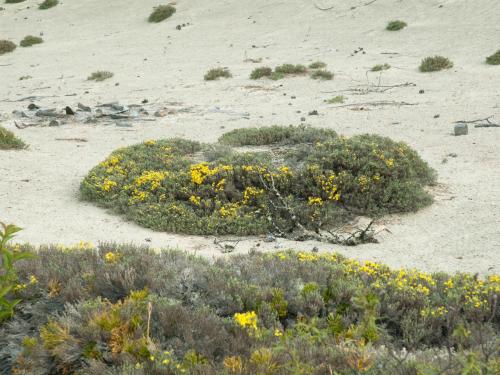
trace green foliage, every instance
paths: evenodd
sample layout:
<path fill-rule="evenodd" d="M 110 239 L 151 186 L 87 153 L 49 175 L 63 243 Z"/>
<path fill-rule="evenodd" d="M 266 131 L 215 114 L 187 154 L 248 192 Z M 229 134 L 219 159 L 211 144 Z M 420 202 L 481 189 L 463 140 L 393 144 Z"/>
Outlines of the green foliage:
<path fill-rule="evenodd" d="M 453 67 L 453 63 L 447 58 L 440 56 L 435 56 L 431 57 L 427 57 L 423 59 L 419 68 L 420 72 L 432 72 L 439 71 L 445 69 L 449 69 Z"/>
<path fill-rule="evenodd" d="M 21 299 L 13 299 L 12 296 L 18 290 L 23 289 L 23 284 L 18 284 L 19 280 L 17 274 L 15 266 L 18 261 L 29 258 L 31 254 L 26 252 L 18 251 L 7 246 L 9 241 L 22 229 L 10 224 L 8 226 L 0 221 L 0 323 L 4 320 L 11 318 L 14 314 L 14 309 L 21 301 Z"/>
<path fill-rule="evenodd" d="M 275 73 L 279 74 L 288 75 L 298 75 L 307 73 L 307 68 L 303 65 L 299 64 L 295 65 L 291 64 L 285 64 L 275 67 Z"/>
<path fill-rule="evenodd" d="M 253 70 L 250 76 L 250 79 L 256 80 L 264 77 L 269 77 L 271 76 L 273 72 L 271 68 L 267 67 L 258 67 Z"/>
<path fill-rule="evenodd" d="M 318 61 L 311 63 L 309 66 L 310 69 L 322 69 L 326 68 L 327 64 L 323 62 L 319 61 Z"/>
<path fill-rule="evenodd" d="M 170 17 L 176 12 L 176 8 L 171 5 L 162 5 L 155 8 L 149 17 L 148 21 L 154 23 L 158 23 Z"/>
<path fill-rule="evenodd" d="M 10 41 L 6 40 L 0 40 L 0 55 L 2 55 L 13 51 L 17 48 L 16 44 Z"/>
<path fill-rule="evenodd" d="M 27 147 L 25 143 L 14 135 L 15 134 L 1 126 L 0 127 L 0 150 L 19 149 L 23 149 Z"/>
<path fill-rule="evenodd" d="M 18 3 L 23 2 L 26 0 L 5 0 L 5 3 Z"/>
<path fill-rule="evenodd" d="M 93 72 L 87 79 L 87 80 L 102 81 L 113 77 L 114 75 L 114 73 L 107 71 L 95 71 L 97 72 Z"/>
<path fill-rule="evenodd" d="M 20 43 L 21 46 L 24 47 L 29 47 L 36 44 L 40 44 L 43 43 L 43 39 L 40 37 L 29 35 L 30 36 L 26 36 Z"/>
<path fill-rule="evenodd" d="M 383 264 L 346 259 L 339 254 L 303 252 L 254 253 L 210 261 L 175 250 L 160 251 L 144 247 L 107 243 L 91 249 L 40 247 L 37 257 L 19 263 L 18 274 L 21 281 L 33 276 L 39 280 L 37 287 L 24 289 L 16 314 L 7 324 L 0 324 L 0 372 L 8 374 L 36 373 L 135 374 L 324 374 L 329 365 L 339 374 L 444 374 L 452 368 L 451 374 L 478 373 L 496 375 L 499 362 L 500 312 L 496 305 L 500 294 L 500 275 L 483 278 L 468 274 L 433 274 L 407 269 L 393 270 Z M 61 285 L 56 294 L 53 290 L 54 279 Z M 116 254 L 116 261 L 110 261 L 109 253 Z"/>
<path fill-rule="evenodd" d="M 490 56 L 486 58 L 486 63 L 492 65 L 500 65 L 500 50 L 497 51 L 497 52 Z"/>
<path fill-rule="evenodd" d="M 45 0 L 39 5 L 39 9 L 42 10 L 50 9 L 50 8 L 54 7 L 59 4 L 59 1 L 57 0 Z"/>
<path fill-rule="evenodd" d="M 215 68 L 211 69 L 205 74 L 204 79 L 204 80 L 208 81 L 217 80 L 220 78 L 231 78 L 232 76 L 228 68 L 222 68 L 218 67 L 220 68 Z"/>
<path fill-rule="evenodd" d="M 402 29 L 406 27 L 407 26 L 406 22 L 399 20 L 392 20 L 394 21 L 390 21 L 386 27 L 386 30 L 393 31 L 397 31 Z"/>
<path fill-rule="evenodd" d="M 341 95 L 339 95 L 327 100 L 324 101 L 327 102 L 329 104 L 340 104 L 344 103 L 346 99 L 345 96 Z"/>
<path fill-rule="evenodd" d="M 235 130 L 222 137 L 219 144 L 209 145 L 178 139 L 151 141 L 114 151 L 107 159 L 91 170 L 80 186 L 82 198 L 121 214 L 143 226 L 162 231 L 195 234 L 224 234 L 247 235 L 274 233 L 281 235 L 293 232 L 298 224 L 312 230 L 328 229 L 347 221 L 355 214 L 377 216 L 389 213 L 415 211 L 433 201 L 423 187 L 434 182 L 434 173 L 416 152 L 403 143 L 373 135 L 356 136 L 349 139 L 337 137 L 331 130 L 302 127 L 275 127 Z M 262 146 L 275 144 L 272 154 L 268 148 L 257 152 L 247 152 L 226 146 Z M 287 204 L 289 210 L 275 209 Z"/>
<path fill-rule="evenodd" d="M 377 72 L 387 70 L 391 68 L 391 66 L 389 64 L 385 63 L 383 64 L 378 64 L 372 67 L 371 70 L 373 72 Z"/>
<path fill-rule="evenodd" d="M 324 70 L 316 70 L 311 73 L 311 78 L 315 79 L 328 80 L 332 80 L 334 76 L 330 71 Z"/>

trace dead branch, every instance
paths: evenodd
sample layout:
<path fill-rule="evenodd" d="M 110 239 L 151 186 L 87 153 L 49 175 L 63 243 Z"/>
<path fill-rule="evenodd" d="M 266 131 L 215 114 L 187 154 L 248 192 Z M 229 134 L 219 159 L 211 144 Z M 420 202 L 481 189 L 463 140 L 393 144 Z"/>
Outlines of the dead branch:
<path fill-rule="evenodd" d="M 332 107 L 331 108 L 353 107 L 374 106 L 390 106 L 388 105 L 397 106 L 411 106 L 418 105 L 418 103 L 410 103 L 402 101 L 398 102 L 399 101 L 389 101 L 386 100 L 382 101 L 377 101 L 360 103 L 356 103 L 340 105 Z"/>
<path fill-rule="evenodd" d="M 494 123 L 489 120 L 495 116 L 489 116 L 489 117 L 482 119 L 467 121 L 462 120 L 454 122 L 456 124 L 475 124 L 474 128 L 485 128 L 496 127 L 500 127 L 500 124 Z"/>

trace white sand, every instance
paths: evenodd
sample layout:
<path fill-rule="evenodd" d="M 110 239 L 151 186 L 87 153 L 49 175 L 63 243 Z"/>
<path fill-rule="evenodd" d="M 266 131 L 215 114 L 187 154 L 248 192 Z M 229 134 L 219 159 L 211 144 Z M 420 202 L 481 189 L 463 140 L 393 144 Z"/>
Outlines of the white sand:
<path fill-rule="evenodd" d="M 380 261 L 393 266 L 419 267 L 426 270 L 469 271 L 485 274 L 500 273 L 500 129 L 469 129 L 468 136 L 451 136 L 454 121 L 483 118 L 494 114 L 500 122 L 500 67 L 484 65 L 484 58 L 500 48 L 500 2 L 493 0 L 379 0 L 367 6 L 361 6 L 369 0 L 316 0 L 319 7 L 335 6 L 331 11 L 319 11 L 309 0 L 190 0 L 178 1 L 176 15 L 161 24 L 145 22 L 156 0 L 66 0 L 52 10 L 37 10 L 38 1 L 30 0 L 17 4 L 0 4 L 6 9 L 0 12 L 0 38 L 19 42 L 25 35 L 43 32 L 44 44 L 0 56 L 0 122 L 31 145 L 27 151 L 0 151 L 0 220 L 25 227 L 17 239 L 38 244 L 113 241 L 149 244 L 155 247 L 177 247 L 207 255 L 221 254 L 211 238 L 174 235 L 149 231 L 78 199 L 78 185 L 89 169 L 105 158 L 112 150 L 148 139 L 180 136 L 211 143 L 225 131 L 241 127 L 299 123 L 303 115 L 312 126 L 331 128 L 342 134 L 376 133 L 409 143 L 438 171 L 440 186 L 434 190 L 437 202 L 418 213 L 388 218 L 381 243 L 348 248 L 310 243 L 277 242 L 281 247 L 334 249 L 353 257 Z M 15 129 L 11 110 L 26 108 L 30 101 L 7 102 L 32 95 L 48 96 L 35 101 L 41 106 L 61 108 L 81 102 L 92 106 L 100 102 L 138 103 L 145 97 L 152 103 L 181 102 L 188 112 L 169 115 L 155 122 L 135 123 L 133 128 L 74 124 L 53 128 Z M 388 62 L 393 67 L 381 76 L 383 86 L 411 82 L 418 86 L 362 95 L 345 94 L 348 104 L 382 100 L 404 101 L 418 105 L 377 107 L 361 111 L 327 105 L 322 101 L 338 94 L 324 93 L 366 83 L 366 71 L 375 64 Z M 303 77 L 274 81 L 252 81 L 247 78 L 256 64 L 244 62 L 244 58 L 263 58 L 265 65 L 325 61 L 336 76 L 333 81 L 319 82 Z M 452 70 L 430 74 L 417 72 L 421 58 L 437 54 L 449 57 L 456 64 Z M 228 66 L 235 78 L 206 83 L 202 77 L 209 67 Z M 94 70 L 111 70 L 116 76 L 100 84 L 85 80 Z M 399 33 L 384 30 L 389 19 L 404 19 L 410 26 Z M 247 252 L 259 239 L 250 239 L 239 243 L 235 252 Z M 87 143 L 54 140 L 58 138 L 87 138 Z M 451 152 L 459 155 L 443 164 L 442 159 Z M 260 249 L 273 250 L 276 245 L 263 243 Z M 184 23 L 192 24 L 179 31 L 174 26 Z M 319 116 L 306 116 L 313 109 L 319 110 Z M 367 53 L 350 54 L 361 46 Z M 376 83 L 379 75 L 370 73 L 369 79 Z M 23 75 L 31 75 L 33 79 L 18 81 Z M 236 114 L 250 112 L 250 120 Z M 255 84 L 269 90 L 244 87 Z M 214 106 L 228 112 L 214 113 Z"/>

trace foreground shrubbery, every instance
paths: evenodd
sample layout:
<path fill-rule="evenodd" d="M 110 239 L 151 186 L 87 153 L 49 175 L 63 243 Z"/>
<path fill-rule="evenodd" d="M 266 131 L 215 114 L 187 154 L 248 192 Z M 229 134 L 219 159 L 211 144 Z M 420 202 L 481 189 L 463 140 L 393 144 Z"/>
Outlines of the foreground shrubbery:
<path fill-rule="evenodd" d="M 177 251 L 158 252 L 151 249 L 104 244 L 95 249 L 90 245 L 82 244 L 74 248 L 42 247 L 33 259 L 23 260 L 17 270 L 20 279 L 13 296 L 22 300 L 13 319 L 0 324 L 0 373 L 29 374 L 331 374 L 498 374 L 500 319 L 498 300 L 500 293 L 500 276 L 491 276 L 485 280 L 466 274 L 431 274 L 410 270 L 392 270 L 383 265 L 369 262 L 361 263 L 333 254 L 283 252 L 234 256 L 212 262 Z M 15 246 L 14 251 L 31 250 L 27 247 Z"/>
<path fill-rule="evenodd" d="M 27 147 L 25 143 L 20 139 L 18 138 L 10 131 L 1 126 L 0 127 L 0 150 L 21 149 L 25 148 Z"/>
<path fill-rule="evenodd" d="M 91 171 L 81 184 L 82 197 L 122 214 L 142 225 L 158 230 L 196 234 L 233 234 L 242 235 L 274 233 L 284 235 L 303 227 L 313 230 L 331 228 L 349 220 L 355 215 L 382 215 L 387 213 L 414 211 L 431 203 L 431 198 L 422 187 L 434 182 L 434 173 L 407 144 L 374 135 L 362 135 L 349 138 L 337 137 L 335 132 L 321 129 L 285 127 L 270 128 L 237 130 L 223 136 L 220 144 L 210 145 L 179 139 L 153 141 L 117 150 Z M 248 145 L 273 146 L 272 154 L 268 148 L 260 152 L 242 152 L 227 145 L 242 146 Z"/>

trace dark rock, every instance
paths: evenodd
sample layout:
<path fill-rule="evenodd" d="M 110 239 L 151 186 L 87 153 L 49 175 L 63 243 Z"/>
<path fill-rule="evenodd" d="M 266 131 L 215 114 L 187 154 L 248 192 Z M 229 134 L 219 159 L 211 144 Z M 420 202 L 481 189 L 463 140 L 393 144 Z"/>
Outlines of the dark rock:
<path fill-rule="evenodd" d="M 59 121 L 55 120 L 51 120 L 49 123 L 49 126 L 52 127 L 60 126 L 60 125 Z"/>
<path fill-rule="evenodd" d="M 81 103 L 78 103 L 78 108 L 82 110 L 83 111 L 87 112 L 91 112 L 91 108 Z"/>
<path fill-rule="evenodd" d="M 314 111 L 311 111 L 307 114 L 310 116 L 318 116 L 319 114 L 317 110 L 312 110 Z"/>
<path fill-rule="evenodd" d="M 57 116 L 57 112 L 56 114 L 55 109 L 46 109 L 44 110 L 38 110 L 35 115 L 41 117 L 55 117 Z"/>
<path fill-rule="evenodd" d="M 468 125 L 464 123 L 459 123 L 454 126 L 454 134 L 455 136 L 466 135 L 468 134 Z"/>
<path fill-rule="evenodd" d="M 66 106 L 65 109 L 66 115 L 75 115 L 74 111 L 70 108 L 72 107 Z"/>
<path fill-rule="evenodd" d="M 40 107 L 33 103 L 30 103 L 27 108 L 29 109 L 27 110 L 31 110 L 31 111 L 39 109 Z"/>

